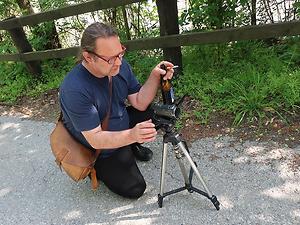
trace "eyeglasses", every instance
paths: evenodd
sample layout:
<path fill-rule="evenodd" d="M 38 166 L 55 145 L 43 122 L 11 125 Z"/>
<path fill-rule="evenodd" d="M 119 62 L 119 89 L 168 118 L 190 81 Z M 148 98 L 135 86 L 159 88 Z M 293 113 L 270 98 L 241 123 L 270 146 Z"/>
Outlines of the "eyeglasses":
<path fill-rule="evenodd" d="M 102 56 L 92 51 L 86 51 L 89 53 L 94 55 L 103 60 L 109 64 L 114 64 L 117 58 L 119 58 L 121 61 L 122 59 L 125 54 L 126 50 L 125 46 L 122 45 L 121 48 L 122 46 L 122 51 L 117 55 L 111 57 L 107 59 L 106 60 L 105 56 Z"/>

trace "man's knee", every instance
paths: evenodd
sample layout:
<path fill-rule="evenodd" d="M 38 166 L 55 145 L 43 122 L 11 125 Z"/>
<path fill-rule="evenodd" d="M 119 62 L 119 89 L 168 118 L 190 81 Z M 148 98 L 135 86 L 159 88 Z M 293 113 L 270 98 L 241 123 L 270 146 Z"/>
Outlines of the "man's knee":
<path fill-rule="evenodd" d="M 123 190 L 121 195 L 125 197 L 130 198 L 136 199 L 142 196 L 145 191 L 146 187 L 146 184 L 144 180 L 136 184 L 135 185 L 128 188 L 126 189 L 128 190 Z"/>

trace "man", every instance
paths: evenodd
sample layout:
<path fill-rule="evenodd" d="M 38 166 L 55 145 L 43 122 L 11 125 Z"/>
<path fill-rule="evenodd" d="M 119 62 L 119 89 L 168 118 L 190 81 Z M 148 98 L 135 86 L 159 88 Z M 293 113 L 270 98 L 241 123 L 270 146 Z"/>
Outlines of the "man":
<path fill-rule="evenodd" d="M 63 114 L 63 121 L 65 126 L 76 139 L 91 150 L 98 149 L 102 150 L 95 164 L 98 179 L 104 182 L 109 189 L 122 196 L 130 198 L 138 198 L 144 193 L 146 186 L 144 179 L 136 164 L 134 156 L 138 159 L 146 161 L 150 160 L 152 154 L 151 150 L 141 146 L 140 143 L 144 143 L 154 141 L 157 133 L 154 125 L 151 120 L 152 113 L 148 107 L 153 100 L 160 84 L 160 76 L 164 75 L 163 79 L 171 79 L 173 75 L 173 64 L 168 62 L 162 62 L 154 68 L 143 86 L 138 83 L 129 65 L 123 58 L 125 47 L 121 45 L 118 35 L 112 27 L 102 23 L 94 23 L 87 27 L 83 33 L 81 41 L 81 62 L 72 69 L 65 78 L 60 88 L 60 103 Z M 108 126 L 108 130 L 103 130 L 101 125 L 109 108 L 109 82 L 110 78 L 112 82 L 112 98 Z M 163 63 L 169 68 L 166 72 L 159 67 Z M 131 107 L 126 107 L 125 100 L 130 103 Z"/>

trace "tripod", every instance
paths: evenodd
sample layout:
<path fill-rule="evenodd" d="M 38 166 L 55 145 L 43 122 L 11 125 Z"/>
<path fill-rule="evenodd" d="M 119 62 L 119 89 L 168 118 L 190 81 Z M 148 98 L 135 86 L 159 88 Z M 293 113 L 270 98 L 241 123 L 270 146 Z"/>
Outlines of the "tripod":
<path fill-rule="evenodd" d="M 158 195 L 158 204 L 160 208 L 162 208 L 163 202 L 163 198 L 169 195 L 183 191 L 187 190 L 191 193 L 195 191 L 196 192 L 210 199 L 213 204 L 218 211 L 220 208 L 220 204 L 216 196 L 212 194 L 206 185 L 199 171 L 198 171 L 196 163 L 191 158 L 188 147 L 187 148 L 186 142 L 181 140 L 179 134 L 175 131 L 173 123 L 166 120 L 163 121 L 165 122 L 161 122 L 157 127 L 165 132 L 163 138 L 163 142 L 162 163 L 160 181 L 160 192 Z M 167 157 L 167 149 L 168 143 L 171 143 L 173 146 L 174 153 L 180 167 L 181 172 L 184 178 L 185 183 L 185 187 L 178 188 L 168 192 L 164 192 L 165 176 Z M 206 192 L 203 191 L 196 188 L 192 185 L 192 179 L 194 172 L 201 182 Z M 186 157 L 191 167 L 190 170 L 189 177 L 187 171 L 183 162 L 183 157 Z"/>

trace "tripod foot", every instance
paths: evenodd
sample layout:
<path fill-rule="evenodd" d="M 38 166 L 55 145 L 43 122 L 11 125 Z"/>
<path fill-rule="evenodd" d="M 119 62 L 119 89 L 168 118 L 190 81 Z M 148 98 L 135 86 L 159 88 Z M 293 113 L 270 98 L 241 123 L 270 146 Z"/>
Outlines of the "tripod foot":
<path fill-rule="evenodd" d="M 191 183 L 187 184 L 185 184 L 185 188 L 187 189 L 189 193 L 193 193 L 194 192 L 193 187 Z"/>
<path fill-rule="evenodd" d="M 158 202 L 159 208 L 162 208 L 163 202 L 163 195 L 162 197 L 159 193 L 158 195 Z"/>
<path fill-rule="evenodd" d="M 220 205 L 219 201 L 218 201 L 216 196 L 214 195 L 212 195 L 212 197 L 210 199 L 213 204 L 218 211 L 220 209 Z"/>

